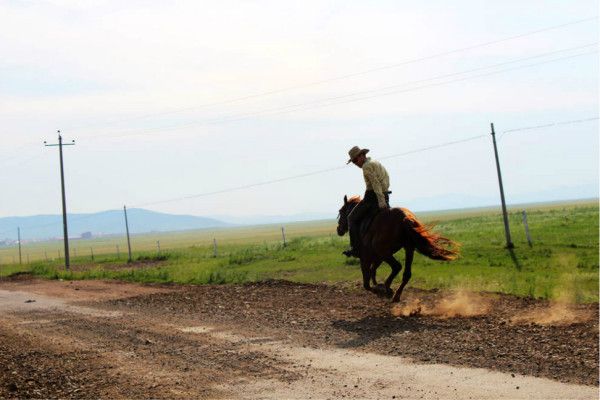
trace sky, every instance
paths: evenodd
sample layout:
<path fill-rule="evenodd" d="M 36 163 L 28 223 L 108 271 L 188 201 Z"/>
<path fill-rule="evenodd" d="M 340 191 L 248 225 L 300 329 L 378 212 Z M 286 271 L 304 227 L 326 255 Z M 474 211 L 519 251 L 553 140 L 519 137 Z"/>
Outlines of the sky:
<path fill-rule="evenodd" d="M 347 151 L 354 145 L 371 149 L 369 155 L 383 163 L 391 176 L 392 204 L 419 210 L 500 204 L 489 123 L 495 124 L 507 203 L 598 197 L 598 6 L 596 0 L 560 1 L 296 1 L 8 1 L 0 1 L 0 217 L 61 213 L 58 148 L 44 147 L 43 142 L 56 143 L 58 129 L 72 146 L 63 148 L 68 212 L 83 213 L 128 207 L 141 207 L 161 212 L 210 216 L 288 215 L 301 213 L 336 214 L 344 195 L 364 192 L 362 171 L 347 162 Z M 548 124 L 543 128 L 505 131 Z"/>

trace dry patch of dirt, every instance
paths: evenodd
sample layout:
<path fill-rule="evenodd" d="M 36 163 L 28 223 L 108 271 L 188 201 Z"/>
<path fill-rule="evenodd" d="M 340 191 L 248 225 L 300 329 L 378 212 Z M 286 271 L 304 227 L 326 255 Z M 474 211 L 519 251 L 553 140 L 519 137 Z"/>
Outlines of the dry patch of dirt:
<path fill-rule="evenodd" d="M 468 299 L 480 299 L 482 305 L 472 304 L 466 307 L 454 293 L 439 291 L 408 290 L 402 304 L 420 303 L 421 312 L 410 316 L 398 315 L 388 301 L 363 291 L 327 285 L 295 284 L 280 281 L 269 281 L 256 284 L 188 287 L 181 292 L 156 294 L 128 299 L 109 301 L 110 309 L 133 310 L 160 314 L 165 319 L 192 319 L 199 314 L 206 323 L 240 326 L 247 332 L 294 340 L 307 346 L 345 348 L 406 357 L 422 362 L 486 368 L 495 370 L 549 378 L 565 382 L 593 385 L 598 385 L 598 304 L 571 306 L 574 312 L 587 314 L 591 319 L 576 322 L 544 325 L 530 322 L 514 323 L 513 317 L 534 309 L 545 309 L 553 306 L 549 302 L 492 294 L 471 294 Z M 460 312 L 467 311 L 476 315 L 462 318 Z"/>
<path fill-rule="evenodd" d="M 83 349 L 68 342 L 60 342 L 14 329 L 3 319 L 0 330 L 0 398 L 133 398 L 156 397 L 161 396 L 161 391 L 139 379 L 130 379 L 118 371 L 112 363 L 106 361 L 105 355 L 95 349 Z"/>
<path fill-rule="evenodd" d="M 430 398 L 597 398 L 598 374 L 598 304 L 571 306 L 570 312 L 583 316 L 576 320 L 560 317 L 558 322 L 515 320 L 516 316 L 552 308 L 550 303 L 499 295 L 409 290 L 399 307 L 362 290 L 342 286 L 295 284 L 279 280 L 245 285 L 195 286 L 162 286 L 93 281 L 64 282 L 24 280 L 0 283 L 0 366 L 0 398 L 249 398 Z"/>
<path fill-rule="evenodd" d="M 0 280 L 0 289 L 16 291 L 22 290 L 27 292 L 46 296 L 78 301 L 99 301 L 113 299 L 119 299 L 155 293 L 163 293 L 180 290 L 182 286 L 170 285 L 139 285 L 116 281 L 86 280 L 73 281 L 61 280 L 49 280 L 33 278 L 29 275 L 25 274 L 19 274 L 8 279 Z"/>

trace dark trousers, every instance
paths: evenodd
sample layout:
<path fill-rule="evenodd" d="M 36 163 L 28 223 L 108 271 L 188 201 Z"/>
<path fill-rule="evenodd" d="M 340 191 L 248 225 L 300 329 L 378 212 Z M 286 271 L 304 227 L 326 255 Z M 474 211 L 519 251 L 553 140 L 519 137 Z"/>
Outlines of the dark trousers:
<path fill-rule="evenodd" d="M 377 197 L 374 191 L 369 190 L 365 192 L 364 199 L 360 201 L 348 215 L 348 224 L 351 247 L 357 251 L 359 247 L 361 221 L 369 214 L 375 214 L 379 207 Z M 388 194 L 385 194 L 386 203 L 389 205 L 389 198 Z"/>

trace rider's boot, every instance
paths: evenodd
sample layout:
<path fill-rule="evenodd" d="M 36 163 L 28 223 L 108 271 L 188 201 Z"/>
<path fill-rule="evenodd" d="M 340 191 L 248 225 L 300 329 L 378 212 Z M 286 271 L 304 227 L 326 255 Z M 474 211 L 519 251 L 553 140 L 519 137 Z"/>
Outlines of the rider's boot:
<path fill-rule="evenodd" d="M 349 231 L 350 237 L 351 247 L 347 250 L 342 253 L 348 257 L 355 257 L 359 258 L 360 256 L 359 252 L 358 237 L 358 232 L 354 232 L 354 228 L 353 230 L 351 226 Z"/>
<path fill-rule="evenodd" d="M 342 254 L 348 257 L 359 257 L 359 252 L 353 248 L 352 247 L 347 250 L 343 251 Z"/>

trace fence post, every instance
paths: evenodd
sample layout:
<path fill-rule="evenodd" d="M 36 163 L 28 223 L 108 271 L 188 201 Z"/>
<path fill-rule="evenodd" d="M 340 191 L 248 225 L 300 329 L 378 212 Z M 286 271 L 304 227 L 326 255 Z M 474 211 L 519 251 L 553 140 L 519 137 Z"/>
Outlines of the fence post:
<path fill-rule="evenodd" d="M 217 243 L 216 238 L 213 238 L 213 257 L 215 257 L 216 258 L 218 254 L 217 247 Z"/>
<path fill-rule="evenodd" d="M 19 264 L 22 264 L 22 255 L 21 244 L 20 227 L 18 227 L 18 240 L 19 258 Z"/>
<path fill-rule="evenodd" d="M 157 253 L 160 254 L 160 242 L 161 241 L 157 240 Z"/>
<path fill-rule="evenodd" d="M 525 229 L 525 231 L 529 246 L 532 247 L 532 241 L 529 230 L 527 218 L 526 210 L 523 210 L 522 212 L 522 216 Z"/>
<path fill-rule="evenodd" d="M 287 244 L 286 245 L 286 241 L 285 230 L 283 226 L 281 228 L 282 233 L 283 245 L 285 248 Z"/>
<path fill-rule="evenodd" d="M 94 248 L 90 247 L 91 255 L 91 260 L 94 261 L 94 254 L 93 249 Z"/>
<path fill-rule="evenodd" d="M 131 246 L 129 230 L 128 223 L 127 212 L 125 204 L 123 208 L 124 209 L 124 213 L 126 230 L 127 237 L 128 251 L 128 262 L 132 262 L 132 257 Z"/>

